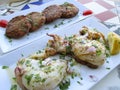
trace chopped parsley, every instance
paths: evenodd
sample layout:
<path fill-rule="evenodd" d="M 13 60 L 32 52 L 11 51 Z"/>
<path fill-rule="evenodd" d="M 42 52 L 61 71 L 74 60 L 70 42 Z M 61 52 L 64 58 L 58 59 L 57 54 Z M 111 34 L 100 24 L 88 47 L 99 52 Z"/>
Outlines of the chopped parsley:
<path fill-rule="evenodd" d="M 35 82 L 40 82 L 44 83 L 46 80 L 46 78 L 41 78 L 39 74 L 36 74 L 35 77 Z"/>
<path fill-rule="evenodd" d="M 77 64 L 75 60 L 73 59 L 71 59 L 70 67 L 71 66 L 72 67 L 76 65 Z"/>
<path fill-rule="evenodd" d="M 76 82 L 81 85 L 81 82 L 79 81 Z"/>
<path fill-rule="evenodd" d="M 45 27 L 46 30 L 50 29 L 48 28 L 50 27 Z"/>
<path fill-rule="evenodd" d="M 69 20 L 68 23 L 72 21 L 73 20 Z"/>
<path fill-rule="evenodd" d="M 43 51 L 39 50 L 35 53 L 38 54 L 43 53 L 41 52 Z"/>
<path fill-rule="evenodd" d="M 60 90 L 67 90 L 69 88 L 70 84 L 70 79 L 66 80 L 64 81 L 66 82 L 61 82 L 59 85 Z"/>
<path fill-rule="evenodd" d="M 78 76 L 76 75 L 78 74 L 74 72 L 71 74 L 71 78 L 74 79 L 74 77 Z"/>
<path fill-rule="evenodd" d="M 98 46 L 94 44 L 91 46 L 95 46 L 93 47 L 98 48 Z"/>
<path fill-rule="evenodd" d="M 61 59 L 65 59 L 65 55 L 60 55 L 59 58 Z"/>
<path fill-rule="evenodd" d="M 109 63 L 109 61 L 106 61 L 106 63 Z"/>
<path fill-rule="evenodd" d="M 31 75 L 26 75 L 25 78 L 27 81 L 28 86 L 29 85 L 31 80 L 33 76 L 33 74 L 29 74 Z"/>
<path fill-rule="evenodd" d="M 99 31 L 95 28 L 92 30 L 97 32 Z"/>
<path fill-rule="evenodd" d="M 8 42 L 11 43 L 12 43 L 12 39 L 10 38 L 8 38 Z"/>
<path fill-rule="evenodd" d="M 55 61 L 58 60 L 54 58 L 51 60 Z"/>
<path fill-rule="evenodd" d="M 59 26 L 55 24 L 54 27 L 55 28 L 57 28 Z"/>
<path fill-rule="evenodd" d="M 25 64 L 27 67 L 30 67 L 31 65 L 30 61 L 28 59 Z"/>
<path fill-rule="evenodd" d="M 82 79 L 84 78 L 80 77 L 81 80 L 84 80 Z"/>
<path fill-rule="evenodd" d="M 65 23 L 63 21 L 58 24 L 59 25 L 63 25 Z"/>
<path fill-rule="evenodd" d="M 102 53 L 102 51 L 101 50 L 97 50 L 96 52 L 97 56 L 101 55 Z"/>
<path fill-rule="evenodd" d="M 110 53 L 106 53 L 106 57 L 110 57 Z"/>
<path fill-rule="evenodd" d="M 21 54 L 22 57 L 24 57 L 24 54 Z"/>
<path fill-rule="evenodd" d="M 47 74 L 52 72 L 53 70 L 54 72 L 54 68 L 51 67 L 51 66 L 47 66 L 44 68 L 44 72 L 47 73 Z"/>
<path fill-rule="evenodd" d="M 71 50 L 71 47 L 70 46 L 66 46 L 66 51 L 68 54 Z"/>
<path fill-rule="evenodd" d="M 110 50 L 109 46 L 105 45 L 107 46 L 105 46 L 107 50 Z"/>
<path fill-rule="evenodd" d="M 40 66 L 39 67 L 41 68 L 45 66 L 42 64 L 42 60 L 39 60 L 39 64 Z"/>
<path fill-rule="evenodd" d="M 10 67 L 6 66 L 2 66 L 2 69 L 8 69 Z"/>
<path fill-rule="evenodd" d="M 19 65 L 20 63 L 21 65 L 26 61 L 23 59 L 19 61 Z"/>
<path fill-rule="evenodd" d="M 64 5 L 68 5 L 69 3 L 68 2 L 64 2 L 63 6 Z"/>
<path fill-rule="evenodd" d="M 10 90 L 17 90 L 17 85 L 12 85 Z"/>
<path fill-rule="evenodd" d="M 16 82 L 16 78 L 15 77 L 11 78 L 14 79 L 12 80 Z"/>
<path fill-rule="evenodd" d="M 108 67 L 105 68 L 108 70 L 110 70 L 110 68 Z"/>

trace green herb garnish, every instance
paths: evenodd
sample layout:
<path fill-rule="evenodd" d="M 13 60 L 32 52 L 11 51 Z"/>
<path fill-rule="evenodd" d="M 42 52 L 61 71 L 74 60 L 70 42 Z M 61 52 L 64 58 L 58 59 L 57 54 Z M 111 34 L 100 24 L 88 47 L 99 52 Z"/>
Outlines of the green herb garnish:
<path fill-rule="evenodd" d="M 29 85 L 31 80 L 33 76 L 33 74 L 29 74 L 31 75 L 26 75 L 25 78 L 27 81 L 28 86 Z"/>
<path fill-rule="evenodd" d="M 12 39 L 10 38 L 8 38 L 8 42 L 11 43 L 12 43 Z"/>
<path fill-rule="evenodd" d="M 109 63 L 109 61 L 106 61 L 106 63 Z"/>
<path fill-rule="evenodd" d="M 31 65 L 30 61 L 28 59 L 25 64 L 27 67 L 30 67 Z"/>
<path fill-rule="evenodd" d="M 11 78 L 14 79 L 12 80 L 16 82 L 16 78 L 15 77 Z"/>
<path fill-rule="evenodd" d="M 80 81 L 77 81 L 78 84 L 81 84 Z"/>
<path fill-rule="evenodd" d="M 17 90 L 17 85 L 12 85 L 10 90 Z"/>
<path fill-rule="evenodd" d="M 59 58 L 61 59 L 65 59 L 65 55 L 60 55 Z"/>
<path fill-rule="evenodd" d="M 69 88 L 70 84 L 70 79 L 66 80 L 64 81 L 66 82 L 61 82 L 59 85 L 60 90 L 67 90 Z"/>
<path fill-rule="evenodd" d="M 72 21 L 73 20 L 69 20 L 68 23 Z"/>
<path fill-rule="evenodd" d="M 45 27 L 46 30 L 50 29 L 48 28 L 50 27 Z"/>
<path fill-rule="evenodd" d="M 54 27 L 55 28 L 57 28 L 59 26 L 55 24 Z"/>
<path fill-rule="evenodd" d="M 24 57 L 24 54 L 21 54 L 22 57 Z"/>
<path fill-rule="evenodd" d="M 109 66 L 108 68 L 107 66 L 106 69 L 110 70 Z"/>
<path fill-rule="evenodd" d="M 80 77 L 81 80 L 84 80 L 82 79 L 84 78 Z"/>
<path fill-rule="evenodd" d="M 78 76 L 76 75 L 78 74 L 74 72 L 71 74 L 71 78 L 74 79 L 74 77 Z"/>
<path fill-rule="evenodd" d="M 102 51 L 101 50 L 97 50 L 96 52 L 97 56 L 101 55 L 102 53 Z"/>
<path fill-rule="evenodd" d="M 40 82 L 44 83 L 46 80 L 46 78 L 41 78 L 39 74 L 36 74 L 35 77 L 35 82 Z"/>
<path fill-rule="evenodd" d="M 8 69 L 10 67 L 6 66 L 2 66 L 2 69 Z"/>

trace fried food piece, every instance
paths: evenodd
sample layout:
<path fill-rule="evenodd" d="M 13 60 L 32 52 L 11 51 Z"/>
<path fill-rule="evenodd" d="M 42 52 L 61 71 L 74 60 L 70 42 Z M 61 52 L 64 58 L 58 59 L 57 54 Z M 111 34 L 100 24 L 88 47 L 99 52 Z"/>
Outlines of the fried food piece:
<path fill-rule="evenodd" d="M 45 24 L 45 15 L 42 13 L 36 12 L 32 12 L 30 13 L 26 16 L 30 19 L 32 26 L 29 31 L 30 32 L 36 31 L 37 30 Z"/>
<path fill-rule="evenodd" d="M 47 7 L 43 10 L 43 12 L 45 15 L 46 19 L 46 23 L 50 23 L 56 20 L 57 18 L 58 20 L 61 16 L 62 15 L 61 8 L 59 5 L 51 5 Z"/>
<path fill-rule="evenodd" d="M 120 36 L 119 36 L 115 33 L 114 32 L 110 32 L 109 34 L 108 32 L 108 44 L 110 48 L 110 54 L 113 55 L 118 54 L 120 51 Z"/>
<path fill-rule="evenodd" d="M 31 24 L 29 20 L 26 16 L 22 15 L 20 16 L 18 16 L 9 21 L 8 26 L 7 24 L 5 35 L 10 38 L 16 38 L 14 39 L 20 38 L 24 36 L 28 33 L 29 33 L 29 29 L 31 28 Z"/>
<path fill-rule="evenodd" d="M 70 3 L 66 2 L 64 4 L 60 5 L 61 7 L 62 13 L 61 18 L 71 18 L 77 15 L 79 11 L 79 10 L 76 6 Z"/>

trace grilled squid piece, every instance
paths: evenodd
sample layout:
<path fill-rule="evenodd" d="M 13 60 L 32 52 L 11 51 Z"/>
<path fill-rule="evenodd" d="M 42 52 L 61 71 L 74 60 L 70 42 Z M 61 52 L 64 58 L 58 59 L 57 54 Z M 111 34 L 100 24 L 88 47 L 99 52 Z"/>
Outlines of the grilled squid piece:
<path fill-rule="evenodd" d="M 37 60 L 43 60 L 49 57 L 57 54 L 57 51 L 53 48 L 49 48 L 48 46 L 45 50 L 39 51 L 29 56 L 29 58 Z"/>
<path fill-rule="evenodd" d="M 63 54 L 67 54 L 70 50 L 68 49 L 69 47 L 69 41 L 65 40 L 65 39 L 60 37 L 60 36 L 52 34 L 46 34 L 49 36 L 53 38 L 53 40 L 49 40 L 47 44 L 48 47 L 53 48 L 57 51 L 57 53 Z"/>
<path fill-rule="evenodd" d="M 91 40 L 83 39 L 85 40 L 80 39 L 80 41 L 79 39 L 77 43 L 76 41 L 71 43 L 71 48 L 72 48 L 71 52 L 73 53 L 73 56 L 76 60 L 77 61 L 82 64 L 86 65 L 91 68 L 97 68 L 102 65 L 103 65 L 106 59 L 106 50 L 105 46 L 101 43 L 95 40 Z"/>
<path fill-rule="evenodd" d="M 106 41 L 104 35 L 96 30 L 97 29 L 90 29 L 89 31 L 89 28 L 84 26 L 84 28 L 83 26 L 79 33 L 81 33 L 79 34 L 84 36 L 85 34 L 86 36 L 89 40 L 96 40 L 102 43 L 106 43 Z"/>
<path fill-rule="evenodd" d="M 24 59 L 19 60 L 17 64 L 17 67 L 15 69 L 15 74 L 17 81 L 18 85 L 20 86 L 22 90 L 52 90 L 56 88 L 57 86 L 63 79 L 66 76 L 67 72 L 67 61 L 61 59 L 55 60 L 48 59 L 41 61 L 43 60 L 36 60 L 28 58 L 24 58 Z"/>

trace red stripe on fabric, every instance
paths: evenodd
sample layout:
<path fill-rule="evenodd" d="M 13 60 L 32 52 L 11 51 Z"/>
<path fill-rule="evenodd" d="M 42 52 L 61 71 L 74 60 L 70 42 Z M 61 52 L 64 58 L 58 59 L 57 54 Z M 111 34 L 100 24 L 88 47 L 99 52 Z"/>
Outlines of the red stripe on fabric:
<path fill-rule="evenodd" d="M 104 12 L 96 15 L 94 16 L 102 21 L 105 21 L 109 19 L 114 18 L 116 16 L 118 16 L 110 11 L 105 11 L 107 12 Z"/>
<path fill-rule="evenodd" d="M 102 0 L 97 0 L 96 2 L 103 6 L 104 7 L 108 9 L 110 9 L 115 8 L 115 7 L 106 2 Z"/>

